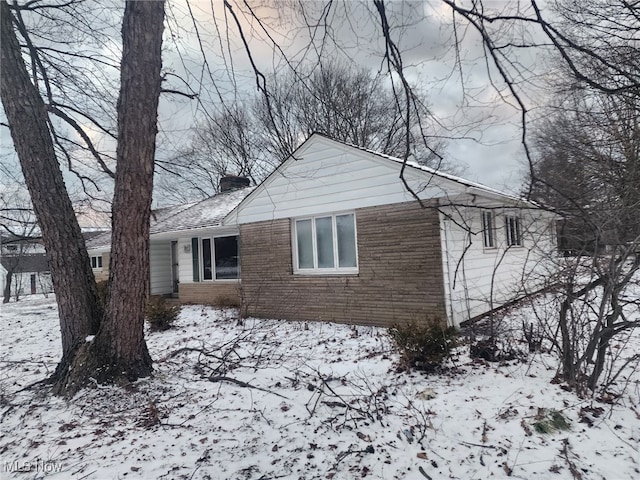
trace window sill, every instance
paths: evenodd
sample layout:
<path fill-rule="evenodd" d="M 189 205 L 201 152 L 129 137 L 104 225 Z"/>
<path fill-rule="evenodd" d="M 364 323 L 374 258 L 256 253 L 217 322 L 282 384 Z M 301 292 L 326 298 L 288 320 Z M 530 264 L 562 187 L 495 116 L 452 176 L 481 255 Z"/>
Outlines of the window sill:
<path fill-rule="evenodd" d="M 197 282 L 192 282 L 195 283 L 239 283 L 241 279 L 237 278 L 238 279 L 209 279 L 201 280 Z"/>
<path fill-rule="evenodd" d="M 309 276 L 313 277 L 320 276 L 359 276 L 359 269 L 352 269 L 350 270 L 329 270 L 325 271 L 319 270 L 294 270 L 293 274 L 297 276 Z"/>

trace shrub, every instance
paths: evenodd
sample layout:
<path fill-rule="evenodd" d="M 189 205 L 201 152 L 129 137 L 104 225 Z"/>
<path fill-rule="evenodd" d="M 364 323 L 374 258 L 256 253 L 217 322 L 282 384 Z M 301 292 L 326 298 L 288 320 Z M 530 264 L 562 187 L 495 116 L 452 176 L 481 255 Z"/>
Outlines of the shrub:
<path fill-rule="evenodd" d="M 239 299 L 229 295 L 220 295 L 215 298 L 213 303 L 215 307 L 222 308 L 236 308 L 240 306 Z"/>
<path fill-rule="evenodd" d="M 148 300 L 146 310 L 146 318 L 152 331 L 161 331 L 169 329 L 177 318 L 181 309 L 181 305 L 171 305 L 162 296 L 153 296 Z"/>
<path fill-rule="evenodd" d="M 457 330 L 453 327 L 444 327 L 441 321 L 432 321 L 425 324 L 414 322 L 410 322 L 400 325 L 395 325 L 389 329 L 389 333 L 401 357 L 401 361 L 405 369 L 433 370 L 448 356 L 457 343 Z"/>

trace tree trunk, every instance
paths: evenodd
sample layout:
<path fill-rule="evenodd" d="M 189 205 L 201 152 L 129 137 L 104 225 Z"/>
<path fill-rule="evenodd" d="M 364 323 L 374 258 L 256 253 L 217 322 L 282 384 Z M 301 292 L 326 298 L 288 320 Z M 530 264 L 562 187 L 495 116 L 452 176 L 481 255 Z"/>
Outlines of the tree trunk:
<path fill-rule="evenodd" d="M 121 85 L 118 103 L 118 143 L 114 198 L 112 210 L 112 235 L 109 286 L 104 319 L 93 343 L 87 345 L 85 351 L 79 352 L 65 387 L 66 393 L 72 393 L 92 378 L 100 383 L 129 381 L 149 375 L 152 370 L 152 363 L 144 338 L 145 307 L 149 291 L 149 227 L 157 126 L 157 110 L 161 86 L 161 51 L 164 15 L 164 0 L 156 1 L 127 1 L 123 19 L 123 55 L 121 63 Z"/>
<path fill-rule="evenodd" d="M 12 15 L 6 1 L 2 0 L 0 4 L 0 25 L 1 37 L 0 46 L 2 65 L 0 72 L 0 90 L 2 102 L 38 223 L 47 253 L 58 307 L 62 339 L 63 355 L 54 377 L 67 370 L 69 363 L 86 336 L 97 331 L 102 312 L 98 299 L 97 290 L 84 240 L 64 184 L 47 121 L 47 110 L 41 96 L 28 75 L 12 22 Z"/>
<path fill-rule="evenodd" d="M 12 270 L 8 270 L 6 274 L 5 281 L 5 285 L 3 293 L 3 304 L 9 303 L 11 295 L 11 283 L 13 279 L 13 272 Z"/>

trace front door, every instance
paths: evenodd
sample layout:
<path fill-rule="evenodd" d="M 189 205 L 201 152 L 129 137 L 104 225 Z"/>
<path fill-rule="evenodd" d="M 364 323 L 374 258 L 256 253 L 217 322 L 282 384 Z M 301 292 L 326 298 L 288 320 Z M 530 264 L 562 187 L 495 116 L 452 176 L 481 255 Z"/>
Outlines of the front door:
<path fill-rule="evenodd" d="M 179 288 L 179 265 L 177 251 L 177 241 L 171 241 L 171 262 L 172 268 L 171 266 L 172 278 L 172 294 L 178 294 Z"/>
<path fill-rule="evenodd" d="M 36 289 L 37 291 L 36 284 L 36 274 L 31 274 L 30 277 L 30 284 L 31 294 L 36 294 Z"/>

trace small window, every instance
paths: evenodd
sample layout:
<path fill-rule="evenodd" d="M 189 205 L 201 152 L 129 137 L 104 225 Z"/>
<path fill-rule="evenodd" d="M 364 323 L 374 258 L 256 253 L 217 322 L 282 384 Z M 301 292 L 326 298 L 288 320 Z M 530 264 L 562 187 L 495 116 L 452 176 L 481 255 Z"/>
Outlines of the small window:
<path fill-rule="evenodd" d="M 483 244 L 485 248 L 495 248 L 495 219 L 493 211 L 482 211 L 482 222 Z"/>
<path fill-rule="evenodd" d="M 294 242 L 296 249 L 294 263 L 296 271 L 307 273 L 357 273 L 357 261 L 355 215 L 352 213 L 335 215 L 315 217 L 307 219 L 295 220 L 295 237 Z"/>
<path fill-rule="evenodd" d="M 212 280 L 213 278 L 212 254 L 211 247 L 211 239 L 202 239 L 202 254 L 203 272 L 202 276 L 203 280 Z"/>
<path fill-rule="evenodd" d="M 17 245 L 6 245 L 5 247 L 7 251 L 17 251 Z"/>
<path fill-rule="evenodd" d="M 102 258 L 101 254 L 100 256 L 91 256 L 91 265 L 92 269 L 102 269 L 103 267 Z"/>
<path fill-rule="evenodd" d="M 505 215 L 505 222 L 507 245 L 510 246 L 522 246 L 521 221 L 519 217 L 514 215 Z"/>

